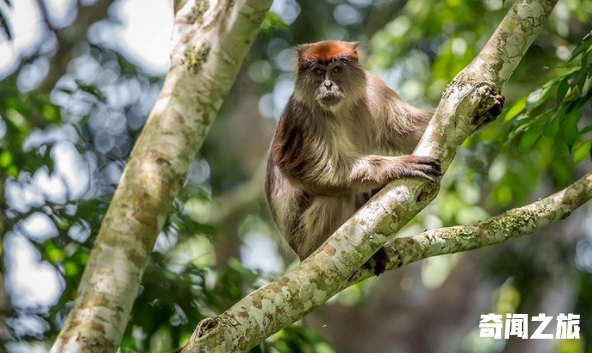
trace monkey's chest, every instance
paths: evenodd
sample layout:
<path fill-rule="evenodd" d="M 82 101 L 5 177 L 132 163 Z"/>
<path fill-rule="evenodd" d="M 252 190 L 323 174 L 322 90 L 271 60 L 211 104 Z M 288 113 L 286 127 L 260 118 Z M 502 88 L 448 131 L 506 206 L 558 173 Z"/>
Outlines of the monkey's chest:
<path fill-rule="evenodd" d="M 338 122 L 331 127 L 331 135 L 329 138 L 329 143 L 327 147 L 331 149 L 332 154 L 342 157 L 350 156 L 355 157 L 361 154 L 366 154 L 371 152 L 372 147 L 368 137 L 368 135 L 362 125 L 345 122 L 339 124 Z"/>

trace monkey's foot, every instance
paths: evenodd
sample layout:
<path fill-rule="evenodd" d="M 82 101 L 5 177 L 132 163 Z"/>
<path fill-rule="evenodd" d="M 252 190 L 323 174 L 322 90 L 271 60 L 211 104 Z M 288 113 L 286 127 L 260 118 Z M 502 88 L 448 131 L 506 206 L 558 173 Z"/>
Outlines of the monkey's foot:
<path fill-rule="evenodd" d="M 389 262 L 389 258 L 384 248 L 380 248 L 363 266 L 371 269 L 375 276 L 378 276 L 385 272 L 386 266 Z"/>

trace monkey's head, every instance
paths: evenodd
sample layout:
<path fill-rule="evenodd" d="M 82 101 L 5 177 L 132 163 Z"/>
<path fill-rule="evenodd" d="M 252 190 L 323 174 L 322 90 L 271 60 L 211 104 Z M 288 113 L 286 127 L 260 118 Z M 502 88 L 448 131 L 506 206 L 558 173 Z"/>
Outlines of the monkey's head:
<path fill-rule="evenodd" d="M 363 95 L 365 87 L 364 82 L 365 78 L 364 71 L 358 60 L 358 43 L 354 42 L 332 41 L 323 41 L 315 43 L 302 45 L 296 48 L 298 55 L 298 73 L 295 85 L 295 98 L 300 101 L 312 107 L 317 106 L 325 110 L 334 112 L 351 103 L 356 101 Z"/>

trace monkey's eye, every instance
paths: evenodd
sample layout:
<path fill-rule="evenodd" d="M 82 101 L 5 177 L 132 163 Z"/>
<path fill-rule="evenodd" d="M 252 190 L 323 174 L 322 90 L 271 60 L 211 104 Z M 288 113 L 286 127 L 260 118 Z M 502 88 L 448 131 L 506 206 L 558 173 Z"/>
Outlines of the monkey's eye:
<path fill-rule="evenodd" d="M 315 74 L 319 76 L 322 76 L 323 74 L 323 70 L 317 68 L 315 71 Z"/>
<path fill-rule="evenodd" d="M 340 66 L 337 66 L 332 70 L 334 75 L 335 73 L 336 75 L 340 74 L 342 70 Z"/>

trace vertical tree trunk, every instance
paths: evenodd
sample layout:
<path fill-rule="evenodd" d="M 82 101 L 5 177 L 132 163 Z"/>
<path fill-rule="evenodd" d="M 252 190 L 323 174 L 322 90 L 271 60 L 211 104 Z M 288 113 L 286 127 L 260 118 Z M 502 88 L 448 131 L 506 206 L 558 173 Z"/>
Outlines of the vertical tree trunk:
<path fill-rule="evenodd" d="M 271 4 L 271 0 L 242 0 L 224 1 L 192 0 L 182 4 L 176 16 L 171 65 L 159 97 L 135 146 L 103 222 L 80 284 L 77 297 L 65 323 L 51 350 L 52 353 L 100 353 L 115 352 L 120 343 L 143 272 L 147 265 L 155 240 L 163 225 L 173 201 L 182 186 L 188 170 L 204 140 L 220 107 L 233 83 L 243 60 Z"/>

